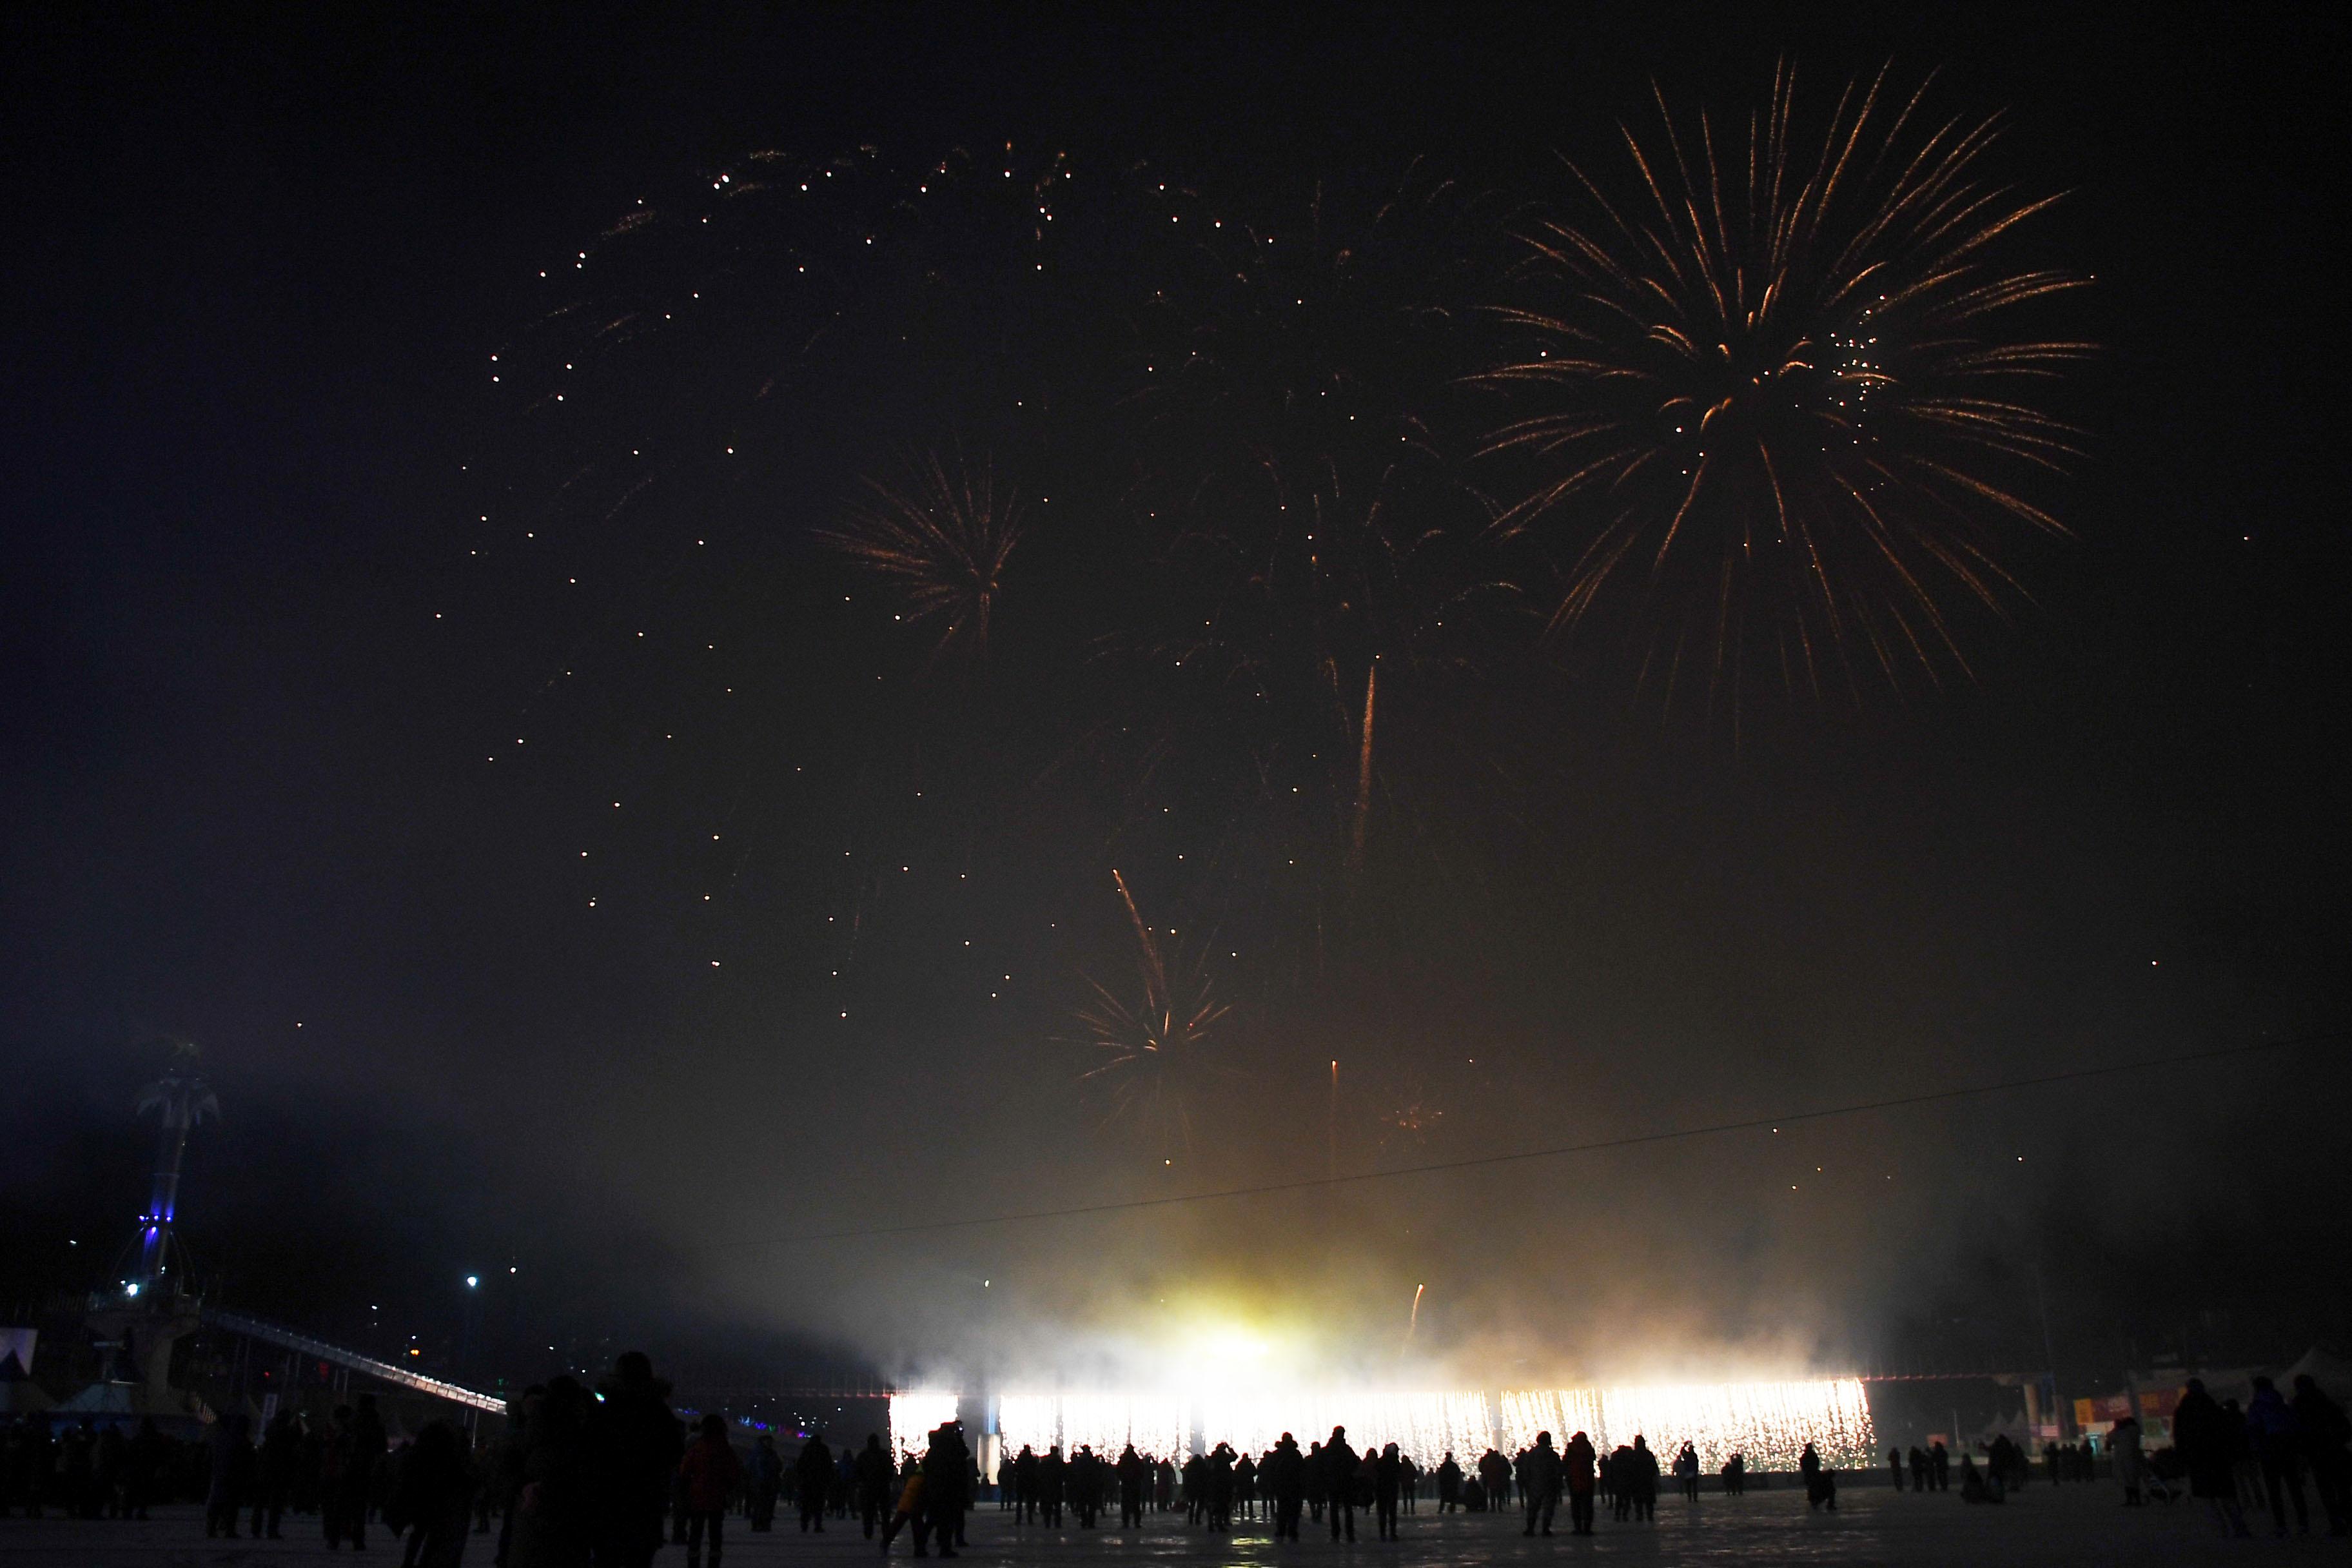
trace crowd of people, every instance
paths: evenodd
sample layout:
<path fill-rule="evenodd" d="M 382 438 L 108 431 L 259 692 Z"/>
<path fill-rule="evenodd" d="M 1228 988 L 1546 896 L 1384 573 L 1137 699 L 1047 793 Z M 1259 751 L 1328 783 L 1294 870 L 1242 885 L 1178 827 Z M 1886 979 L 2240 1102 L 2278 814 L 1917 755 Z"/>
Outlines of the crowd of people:
<path fill-rule="evenodd" d="M 1165 1514 L 1210 1534 L 1270 1522 L 1276 1541 L 1299 1541 L 1303 1523 L 1350 1542 L 1364 1513 L 1381 1540 L 1394 1540 L 1428 1489 L 1438 1513 L 1517 1511 L 1525 1535 L 1551 1534 L 1563 1500 L 1572 1534 L 1591 1534 L 1602 1509 L 1618 1523 L 1654 1523 L 1663 1479 L 1696 1502 L 1701 1458 L 1687 1441 L 1664 1464 L 1643 1436 L 1604 1451 L 1580 1430 L 1557 1447 L 1548 1431 L 1514 1457 L 1490 1447 L 1465 1465 L 1450 1451 L 1426 1470 L 1392 1443 L 1353 1447 L 1343 1426 L 1303 1447 L 1288 1432 L 1261 1455 L 1222 1443 L 1189 1458 L 1024 1446 L 984 1478 L 960 1422 L 949 1420 L 897 1455 L 876 1434 L 836 1448 L 812 1433 L 788 1460 L 767 1431 L 739 1454 L 723 1415 L 681 1419 L 646 1355 L 629 1352 L 593 1389 L 567 1375 L 526 1389 L 499 1439 L 476 1450 L 450 1422 L 431 1420 L 406 1441 L 392 1442 L 373 1397 L 363 1394 L 320 1423 L 280 1409 L 257 1436 L 242 1413 L 225 1414 L 198 1443 L 173 1438 L 147 1420 L 131 1431 L 82 1418 L 56 1433 L 45 1418 L 18 1419 L 0 1434 L 0 1516 L 144 1519 L 153 1504 L 202 1500 L 207 1537 L 282 1537 L 288 1515 L 314 1517 L 328 1547 L 365 1548 L 371 1524 L 404 1542 L 403 1568 L 458 1568 L 471 1535 L 493 1535 L 496 1568 L 646 1568 L 665 1542 L 683 1546 L 687 1568 L 720 1564 L 728 1518 L 770 1531 L 781 1502 L 794 1504 L 803 1532 L 854 1522 L 887 1555 L 904 1534 L 916 1556 L 960 1554 L 972 1502 L 989 1481 L 1013 1527 L 1096 1529 L 1115 1500 L 1122 1531 Z M 2103 1447 L 2126 1507 L 2174 1500 L 2184 1489 L 2233 1536 L 2267 1505 L 2276 1533 L 2310 1530 L 2313 1498 L 2332 1534 L 2352 1531 L 2352 1421 L 2305 1375 L 2289 1397 L 2261 1377 L 2244 1408 L 2190 1380 L 2172 1419 L 2172 1447 L 2148 1450 L 2136 1419 L 2116 1423 Z M 1885 1456 L 1895 1491 L 1959 1493 L 1966 1503 L 2001 1503 L 2034 1475 L 2030 1451 L 1999 1436 L 1957 1462 L 1941 1440 Z M 2043 1446 L 2042 1467 L 2052 1483 L 2092 1481 L 2098 1463 L 2089 1441 Z M 1808 1443 L 1797 1466 L 1811 1510 L 1837 1509 L 1837 1474 Z M 1718 1470 L 1725 1495 L 1742 1495 L 1751 1471 L 1737 1452 Z"/>
<path fill-rule="evenodd" d="M 173 1439 L 148 1419 L 131 1432 L 83 1416 L 57 1432 L 46 1417 L 22 1416 L 0 1429 L 0 1518 L 18 1512 L 37 1519 L 48 1511 L 77 1519 L 146 1519 L 151 1505 L 183 1500 L 203 1489 L 206 1458 L 198 1446 Z"/>
<path fill-rule="evenodd" d="M 1549 1431 L 1514 1458 L 1490 1447 L 1465 1467 L 1451 1450 L 1426 1470 L 1392 1443 L 1355 1449 L 1342 1426 L 1303 1448 L 1288 1432 L 1263 1455 L 1239 1454 L 1224 1442 L 1182 1461 L 1140 1454 L 1130 1445 L 1113 1461 L 1082 1445 L 1066 1458 L 1056 1446 L 1039 1455 L 1029 1445 L 1003 1459 L 996 1478 L 1000 1510 L 1013 1514 L 1013 1523 L 1093 1528 L 1116 1495 L 1122 1529 L 1138 1527 L 1146 1512 L 1183 1512 L 1185 1524 L 1229 1531 L 1237 1521 L 1272 1522 L 1276 1539 L 1297 1540 L 1302 1518 L 1339 1539 L 1353 1540 L 1359 1512 L 1370 1515 L 1378 1539 L 1396 1539 L 1401 1518 L 1414 1514 L 1427 1489 L 1439 1513 L 1521 1510 L 1526 1534 L 1550 1534 L 1561 1500 L 1568 1500 L 1572 1531 L 1590 1534 L 1598 1506 L 1605 1503 L 1618 1521 L 1653 1523 L 1664 1469 L 1643 1435 L 1604 1453 L 1581 1431 L 1557 1448 Z M 1699 1461 L 1696 1447 L 1685 1441 L 1670 1466 L 1677 1484 L 1691 1500 L 1699 1495 Z M 1722 1469 L 1727 1492 L 1741 1492 L 1747 1472 L 1744 1456 L 1733 1454 Z"/>
<path fill-rule="evenodd" d="M 2177 1480 L 2185 1479 L 2191 1498 L 2205 1502 L 2218 1528 L 2235 1537 L 2250 1535 L 2246 1516 L 2268 1507 L 2277 1536 L 2288 1534 L 2290 1505 L 2296 1531 L 2308 1533 L 2311 1523 L 2306 1478 L 2332 1535 L 2352 1533 L 2352 1425 L 2342 1407 L 2308 1375 L 2297 1376 L 2292 1399 L 2283 1394 L 2268 1376 L 2252 1379 L 2250 1402 L 2242 1408 L 2235 1399 L 2216 1400 L 2199 1379 L 2190 1379 L 2172 1416 L 2173 1446 L 2168 1452 L 2144 1456 L 2135 1430 L 2129 1445 L 2131 1470 L 2125 1474 L 2122 1447 L 2115 1446 L 2128 1506 L 2150 1496 L 2169 1501 Z"/>
<path fill-rule="evenodd" d="M 1514 1458 L 1490 1448 L 1465 1468 L 1451 1452 L 1426 1472 L 1393 1443 L 1354 1448 L 1342 1426 L 1303 1448 L 1288 1433 L 1263 1455 L 1243 1455 L 1225 1443 L 1180 1460 L 1170 1457 L 1022 1448 L 984 1479 L 958 1421 L 933 1429 L 920 1448 L 892 1455 L 877 1434 L 838 1450 L 813 1433 L 788 1462 L 769 1432 L 739 1455 L 723 1415 L 708 1414 L 691 1427 L 672 1410 L 646 1357 L 629 1352 L 593 1390 L 567 1375 L 526 1389 L 499 1440 L 475 1451 L 447 1421 L 431 1421 L 406 1442 L 392 1443 L 372 1396 L 363 1394 L 319 1425 L 280 1410 L 257 1439 L 242 1414 L 223 1415 L 201 1445 L 173 1441 L 148 1423 L 132 1436 L 85 1423 L 55 1441 L 46 1423 L 22 1422 L 9 1433 L 3 1498 L 37 1515 L 45 1502 L 81 1517 L 142 1517 L 148 1502 L 201 1498 L 208 1537 L 282 1537 L 288 1515 L 314 1517 L 328 1546 L 364 1549 L 371 1526 L 404 1542 L 404 1568 L 457 1568 L 471 1535 L 493 1535 L 497 1568 L 644 1568 L 666 1542 L 684 1546 L 688 1568 L 722 1561 L 727 1519 L 739 1513 L 751 1531 L 771 1531 L 781 1502 L 794 1504 L 803 1532 L 852 1521 L 887 1555 L 903 1534 L 916 1556 L 959 1554 L 972 1499 L 989 1479 L 1014 1525 L 1095 1529 L 1115 1500 L 1121 1529 L 1141 1529 L 1148 1514 L 1182 1515 L 1184 1525 L 1226 1533 L 1241 1522 L 1272 1523 L 1276 1540 L 1300 1540 L 1303 1521 L 1352 1542 L 1362 1512 L 1379 1539 L 1393 1540 L 1429 1489 L 1438 1512 L 1522 1510 L 1527 1534 L 1549 1533 L 1564 1498 L 1573 1532 L 1591 1533 L 1600 1505 L 1622 1521 L 1654 1521 L 1662 1468 L 1643 1437 L 1604 1453 L 1580 1431 L 1557 1450 L 1549 1433 Z M 1696 1450 L 1685 1443 L 1672 1470 L 1696 1495 Z M 1744 1473 L 1737 1455 L 1724 1469 L 1728 1482 Z"/>
<path fill-rule="evenodd" d="M 417 1526 L 411 1563 L 422 1560 L 425 1544 L 463 1526 L 445 1518 L 472 1496 L 474 1468 L 463 1436 L 446 1422 L 432 1422 L 394 1451 L 372 1395 L 363 1394 L 320 1424 L 306 1424 L 290 1409 L 276 1413 L 257 1439 L 245 1413 L 229 1412 L 209 1426 L 202 1441 L 174 1439 L 147 1417 L 132 1432 L 84 1416 L 57 1435 L 45 1417 L 22 1417 L 8 1429 L 0 1467 L 0 1513 L 41 1517 L 47 1510 L 79 1519 L 146 1519 L 152 1505 L 201 1500 L 207 1538 L 282 1538 L 288 1514 L 317 1516 L 329 1546 L 363 1547 L 372 1519 L 398 1534 Z"/>
<path fill-rule="evenodd" d="M 2205 1502 L 2218 1528 L 2234 1537 L 2250 1536 L 2249 1516 L 2269 1511 L 2275 1535 L 2310 1531 L 2314 1500 L 2330 1534 L 2352 1535 L 2352 1417 L 2307 1374 L 2301 1374 L 2290 1399 L 2265 1375 L 2251 1379 L 2251 1400 L 2216 1399 L 2200 1379 L 2189 1378 L 2171 1418 L 2171 1446 L 2150 1450 L 2138 1418 L 2127 1415 L 2113 1423 L 2104 1440 L 2104 1454 L 2126 1508 L 2173 1502 L 2182 1495 Z M 1957 1480 L 1964 1502 L 1998 1505 L 2031 1481 L 2034 1468 L 2029 1451 L 2003 1435 L 1983 1445 L 1983 1462 L 1963 1454 Z M 1921 1493 L 1950 1489 L 1954 1474 L 1948 1451 L 1937 1441 L 1929 1449 L 1889 1450 L 1887 1459 L 1894 1488 Z M 2051 1485 L 2095 1481 L 2101 1455 L 2085 1437 L 2074 1443 L 2045 1442 L 2042 1455 L 2042 1472 Z"/>

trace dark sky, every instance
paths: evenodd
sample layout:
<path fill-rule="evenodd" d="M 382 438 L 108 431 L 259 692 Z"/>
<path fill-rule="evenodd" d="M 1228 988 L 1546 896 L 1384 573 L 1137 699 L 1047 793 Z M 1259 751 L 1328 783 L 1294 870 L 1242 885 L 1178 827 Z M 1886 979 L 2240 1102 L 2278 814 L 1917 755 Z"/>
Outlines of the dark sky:
<path fill-rule="evenodd" d="M 2143 9 L 713 9 L 593 21 L 567 7 L 372 20 L 340 12 L 12 13 L 0 444 L 0 1220 L 8 1300 L 101 1274 L 137 1209 L 148 1135 L 129 1119 L 166 1036 L 203 1042 L 226 1114 L 198 1138 L 187 1204 L 197 1245 L 249 1310 L 353 1335 L 446 1330 L 467 1269 L 521 1269 L 500 1353 L 655 1336 L 720 1377 L 1041 1354 L 1065 1330 L 1150 1340 L 1204 1315 L 1315 1322 L 1333 1355 L 1391 1334 L 1425 1282 L 1424 1332 L 1466 1366 L 2014 1362 L 2032 1355 L 2037 1277 L 2063 1325 L 2061 1359 L 2103 1366 L 2188 1336 L 2218 1353 L 2345 1331 L 2341 1045 L 1773 1133 L 1269 1201 L 941 1236 L 750 1246 L 762 1239 L 1448 1159 L 2298 1036 L 2345 1019 L 2346 660 L 2338 26 L 2317 7 L 2160 30 Z M 1548 149 L 1605 149 L 1654 79 L 1677 100 L 1745 106 L 1797 62 L 1840 83 L 1889 59 L 1952 112 L 2007 111 L 2004 176 L 2067 191 L 2038 242 L 2099 286 L 2071 309 L 2104 348 L 2065 392 L 2088 454 L 2044 494 L 2074 539 L 2030 552 L 2007 617 L 1970 624 L 1971 679 L 1908 679 L 1858 704 L 1754 697 L 1737 738 L 1567 657 L 1424 727 L 1383 782 L 1390 854 L 1351 912 L 1311 920 L 1287 893 L 1216 905 L 1171 860 L 1214 839 L 1137 826 L 1141 804 L 1217 798 L 1180 767 L 1163 797 L 1109 754 L 1118 678 L 1046 610 L 1024 617 L 1012 578 L 986 679 L 946 671 L 811 545 L 888 454 L 955 437 L 997 445 L 1086 508 L 1110 482 L 1039 435 L 974 411 L 1080 359 L 1052 324 L 1001 324 L 984 278 L 950 294 L 923 358 L 849 309 L 872 351 L 746 399 L 780 337 L 767 316 L 635 360 L 579 401 L 588 413 L 540 402 L 606 298 L 596 279 L 539 277 L 592 250 L 642 201 L 677 211 L 761 149 L 823 162 L 871 146 L 892 169 L 1009 144 L 1024 172 L 1065 153 L 1081 181 L 1170 171 L 1201 210 L 1287 231 L 1320 182 L 1337 212 L 1422 157 L 1535 198 Z M 1133 876 L 1146 916 L 1276 955 L 1227 981 L 1229 1071 L 1211 1079 L 1180 1164 L 1076 1081 L 1085 976 L 1132 969 L 1110 868 Z M 580 454 L 626 425 L 703 450 L 745 436 L 744 468 L 664 468 L 635 510 Z M 1113 583 L 1082 527 L 1031 570 L 1034 605 L 1085 603 L 1111 634 L 1133 583 Z M 951 235 L 934 259 L 956 289 L 974 251 Z"/>

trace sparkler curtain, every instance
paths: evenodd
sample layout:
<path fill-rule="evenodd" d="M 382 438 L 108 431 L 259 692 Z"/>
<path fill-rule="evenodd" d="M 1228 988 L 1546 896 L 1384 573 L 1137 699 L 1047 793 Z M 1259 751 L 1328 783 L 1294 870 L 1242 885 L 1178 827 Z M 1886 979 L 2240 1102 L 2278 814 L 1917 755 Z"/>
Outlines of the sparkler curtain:
<path fill-rule="evenodd" d="M 1549 1430 L 1559 1446 L 1580 1429 L 1603 1451 L 1643 1435 L 1651 1447 L 1669 1458 L 1687 1439 L 1710 1472 L 1738 1451 L 1751 1468 L 1792 1470 L 1808 1441 L 1832 1468 L 1860 1468 L 1876 1464 L 1876 1445 L 1864 1387 L 1857 1378 L 1806 1381 L 1513 1391 L 1494 1397 L 1479 1392 L 1360 1392 L 1213 1393 L 1192 1401 L 1175 1395 L 1111 1392 L 1002 1395 L 997 1401 L 997 1426 L 1005 1452 L 1084 1445 L 1114 1457 L 1128 1443 L 1154 1457 L 1176 1457 L 1224 1441 L 1244 1454 L 1263 1454 L 1287 1430 L 1304 1446 L 1342 1425 L 1358 1449 L 1393 1442 L 1418 1465 L 1433 1468 L 1449 1449 L 1465 1464 L 1492 1444 L 1515 1454 Z M 954 1414 L 955 1395 L 925 1392 L 892 1396 L 893 1444 L 919 1449 L 929 1430 Z"/>
<path fill-rule="evenodd" d="M 895 1451 L 921 1453 L 929 1447 L 929 1433 L 956 1415 L 959 1397 L 956 1394 L 933 1391 L 920 1391 L 891 1394 L 889 1404 L 890 1441 Z"/>

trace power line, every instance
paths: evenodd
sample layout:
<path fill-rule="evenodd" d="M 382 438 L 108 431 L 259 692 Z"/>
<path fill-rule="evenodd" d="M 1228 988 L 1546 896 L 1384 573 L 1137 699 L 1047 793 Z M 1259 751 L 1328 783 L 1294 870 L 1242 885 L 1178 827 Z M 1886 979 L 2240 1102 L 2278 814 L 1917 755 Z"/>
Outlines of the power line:
<path fill-rule="evenodd" d="M 1830 1107 L 1548 1147 L 1384 1169 L 1174 1194 L 975 1216 L 792 1234 L 750 1240 L 708 1244 L 706 1251 L 891 1237 L 1110 1214 L 1320 1189 L 1630 1148 L 1948 1101 L 2114 1076 L 2233 1058 L 2352 1038 L 2352 1030 L 2331 1031 Z"/>

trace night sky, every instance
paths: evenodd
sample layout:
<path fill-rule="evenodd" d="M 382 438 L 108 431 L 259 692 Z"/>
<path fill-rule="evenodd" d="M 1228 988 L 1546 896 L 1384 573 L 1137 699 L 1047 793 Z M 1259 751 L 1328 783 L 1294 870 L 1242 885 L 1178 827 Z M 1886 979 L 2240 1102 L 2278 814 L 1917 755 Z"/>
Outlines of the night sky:
<path fill-rule="evenodd" d="M 2285 1357 L 2346 1327 L 2342 1042 L 1769 1131 L 1259 1198 L 899 1236 L 784 1240 L 1474 1157 L 2327 1033 L 2346 1023 L 2345 571 L 2339 25 L 2289 9 L 2158 31 L 2144 11 L 1490 10 L 1359 8 L 1347 21 L 1198 7 L 660 15 L 13 14 L 4 26 L 8 168 L 0 626 L 0 1303 L 102 1282 L 142 1200 L 150 1133 L 129 1108 L 173 1037 L 198 1040 L 226 1114 L 197 1135 L 184 1203 L 198 1258 L 240 1308 L 362 1342 L 450 1336 L 462 1274 L 491 1276 L 496 1372 L 635 1341 L 714 1384 L 1071 1363 L 1226 1315 L 1295 1328 L 1334 1366 L 1391 1357 L 1418 1284 L 1423 1351 L 1481 1382 L 1663 1367 L 2010 1366 L 2038 1359 L 2046 1296 L 2061 1365 L 2093 1371 L 2163 1353 Z M 1368 423 L 1329 437 L 1335 473 L 1409 406 L 1432 452 L 1395 500 L 1436 531 L 1520 479 L 1468 456 L 1503 395 L 1462 382 L 1511 279 L 1511 235 L 1572 196 L 1554 152 L 1613 171 L 1651 94 L 1742 123 L 1786 57 L 1813 112 L 1880 68 L 1949 117 L 2005 116 L 1985 177 L 2061 202 L 2018 254 L 2096 279 L 2045 315 L 2100 351 L 2049 394 L 2083 452 L 2032 488 L 2072 537 L 2009 535 L 2019 590 L 1952 622 L 1959 650 L 1815 694 L 1780 678 L 1666 687 L 1641 657 L 1656 606 L 1620 601 L 1587 636 L 1539 636 L 1566 569 L 1556 543 L 1436 550 L 1396 597 L 1444 637 L 1344 605 L 1328 691 L 1298 605 L 1271 595 L 1244 632 L 1267 694 L 1182 676 L 1186 627 L 1221 581 L 1160 518 L 1242 510 L 1250 475 L 1324 449 L 1299 387 L 1343 387 Z M 1023 505 L 983 653 L 825 541 L 933 453 Z M 1223 1006 L 1175 1116 L 1121 1099 L 1083 1013 L 1142 984 L 1118 870 L 1175 979 Z M 1349 715 L 1381 647 L 1381 737 L 1361 815 Z M 1237 234 L 1297 247 L 1228 288 Z M 1303 297 L 1354 235 L 1357 293 Z M 1203 351 L 1220 368 L 1177 389 L 1148 378 Z M 1312 332 L 1266 307 L 1297 278 Z M 778 216 L 812 175 L 821 218 Z"/>

